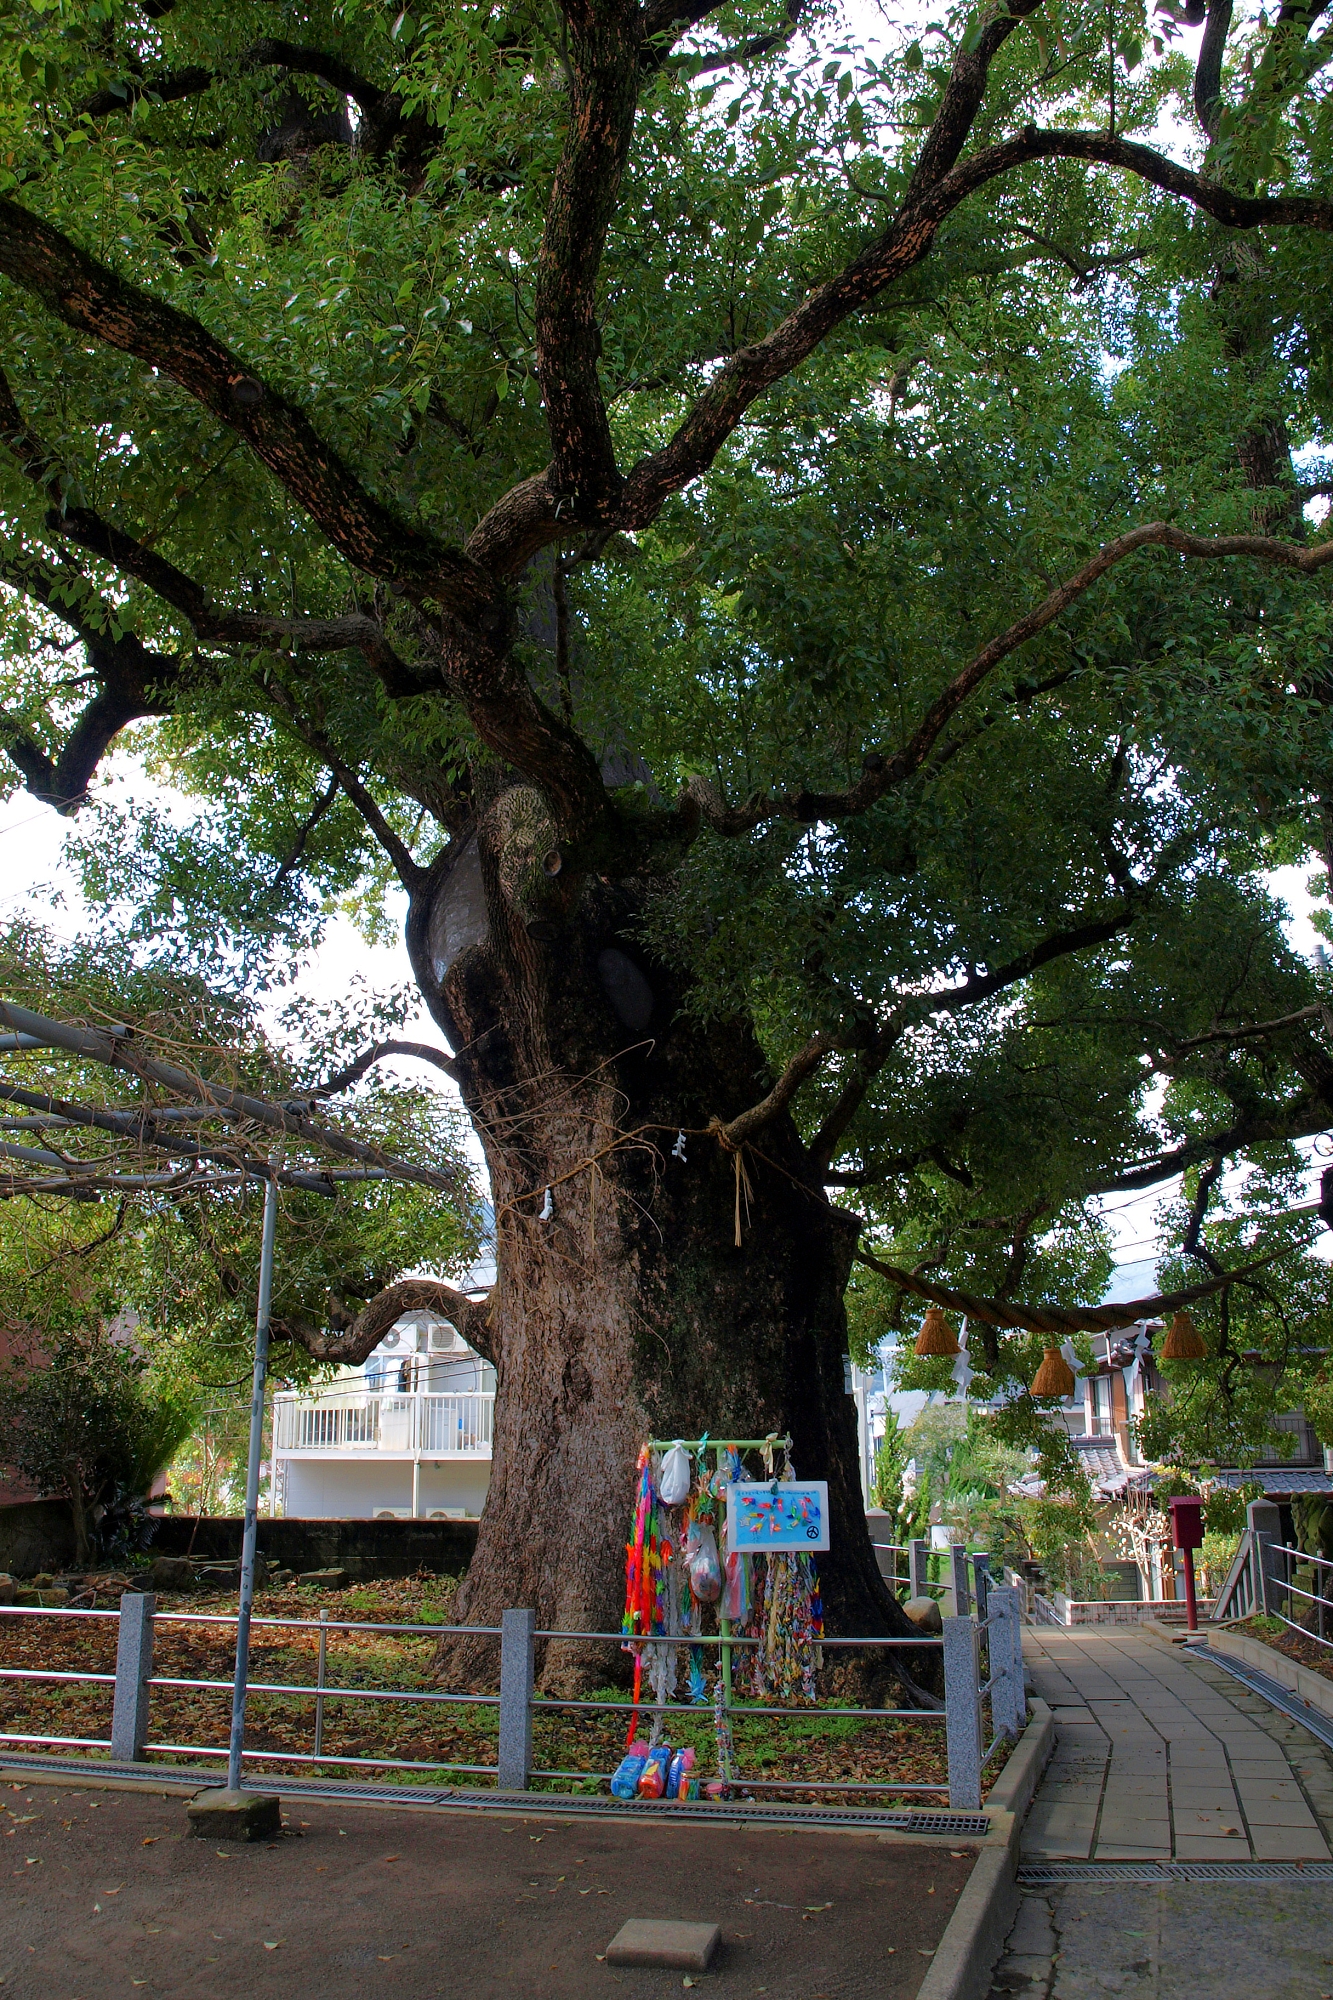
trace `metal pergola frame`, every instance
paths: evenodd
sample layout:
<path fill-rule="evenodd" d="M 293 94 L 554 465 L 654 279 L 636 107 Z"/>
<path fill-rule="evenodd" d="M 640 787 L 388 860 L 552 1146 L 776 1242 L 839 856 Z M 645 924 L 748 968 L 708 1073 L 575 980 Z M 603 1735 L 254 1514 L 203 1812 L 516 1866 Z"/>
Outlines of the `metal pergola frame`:
<path fill-rule="evenodd" d="M 458 1176 L 397 1159 L 313 1118 L 314 1102 L 278 1104 L 211 1081 L 153 1057 L 129 1027 L 117 1023 L 95 1028 L 59 1022 L 0 998 L 0 1054 L 55 1050 L 100 1064 L 194 1100 L 190 1107 L 103 1108 L 0 1082 L 0 1103 L 24 1106 L 30 1117 L 0 1122 L 6 1129 L 92 1129 L 180 1159 L 181 1165 L 161 1173 L 109 1171 L 105 1162 L 81 1162 L 49 1149 L 0 1141 L 0 1160 L 30 1171 L 0 1173 L 0 1200 L 40 1194 L 87 1200 L 105 1193 L 145 1192 L 189 1196 L 211 1189 L 261 1182 L 264 1193 L 227 1788 L 242 1791 L 250 1639 L 257 1540 L 259 1472 L 269 1351 L 278 1190 L 281 1185 L 331 1198 L 348 1182 L 411 1181 L 451 1195 L 459 1192 Z M 210 1147 L 161 1129 L 214 1118 L 244 1121 L 358 1161 L 353 1168 L 311 1170 L 284 1168 L 241 1147 Z"/>

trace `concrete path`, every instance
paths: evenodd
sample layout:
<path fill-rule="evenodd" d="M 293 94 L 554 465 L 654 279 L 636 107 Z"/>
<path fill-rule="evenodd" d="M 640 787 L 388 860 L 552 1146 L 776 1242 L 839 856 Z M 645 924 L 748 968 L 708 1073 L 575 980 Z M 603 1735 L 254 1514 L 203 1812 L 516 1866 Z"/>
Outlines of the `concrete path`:
<path fill-rule="evenodd" d="M 1154 1886 L 1077 1883 L 1026 1893 L 992 1989 L 991 2000 L 1104 2000 L 1107 1994 L 1126 2000 L 1326 2000 L 1333 1991 L 1333 1919 L 1328 1882 L 1265 1884 L 1176 1881 Z"/>
<path fill-rule="evenodd" d="M 1308 1733 L 1207 1660 L 1128 1627 L 1109 1632 L 1030 1628 L 1023 1636 L 1034 1692 L 1051 1703 L 1057 1726 L 1056 1750 L 1024 1832 L 1024 1854 L 1029 1859 L 1164 1860 L 1302 1860 L 1330 1858 L 1329 1834 L 1333 1829 L 1333 1769 L 1327 1752 Z"/>
<path fill-rule="evenodd" d="M 1103 1633 L 1033 1628 L 1023 1635 L 1035 1693 L 1052 1703 L 1057 1725 L 1056 1748 L 1024 1831 L 1024 1861 L 1325 1861 L 1333 1838 L 1333 1752 L 1207 1659 L 1132 1628 Z M 1027 1889 L 993 1984 L 991 2000 L 1196 2000 L 1333 2000 L 1333 1884 L 1302 1880 L 1295 1871 L 1280 1883 L 1205 1880 L 1067 1882 Z"/>

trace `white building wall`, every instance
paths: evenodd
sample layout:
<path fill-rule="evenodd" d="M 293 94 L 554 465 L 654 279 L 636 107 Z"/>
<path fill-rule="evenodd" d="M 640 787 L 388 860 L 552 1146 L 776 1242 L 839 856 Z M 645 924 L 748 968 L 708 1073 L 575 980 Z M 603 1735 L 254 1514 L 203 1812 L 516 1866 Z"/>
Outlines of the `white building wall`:
<path fill-rule="evenodd" d="M 388 1459 L 377 1453 L 366 1460 L 291 1458 L 285 1459 L 285 1516 L 308 1518 L 372 1518 L 381 1511 L 411 1512 L 414 1469 L 410 1461 Z M 418 1515 L 427 1518 L 438 1509 L 473 1517 L 480 1516 L 486 1495 L 490 1469 L 489 1461 L 421 1462 Z"/>

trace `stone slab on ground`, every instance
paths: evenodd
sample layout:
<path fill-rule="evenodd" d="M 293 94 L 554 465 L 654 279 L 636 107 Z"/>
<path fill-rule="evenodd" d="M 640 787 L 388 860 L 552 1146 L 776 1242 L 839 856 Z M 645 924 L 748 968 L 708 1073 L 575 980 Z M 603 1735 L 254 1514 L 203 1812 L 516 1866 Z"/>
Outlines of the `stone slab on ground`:
<path fill-rule="evenodd" d="M 701 1973 L 707 1970 L 721 1942 L 721 1929 L 716 1923 L 701 1923 L 667 1919 L 636 1919 L 627 1920 L 607 1946 L 604 1959 L 607 1964 L 640 1967 L 652 1966 Z"/>
<path fill-rule="evenodd" d="M 642 1913 L 720 1924 L 723 1943 L 704 1981 L 716 2000 L 914 2000 L 977 1856 L 966 1844 L 902 1842 L 872 1834 L 797 1830 L 543 1819 L 539 1798 L 512 1814 L 389 1809 L 288 1799 L 285 1832 L 272 1843 L 218 1845 L 190 1837 L 180 1798 L 94 1788 L 65 1780 L 0 1789 L 9 1837 L 0 1853 L 0 1977 L 5 2000 L 214 2000 L 235 1993 L 248 1999 L 419 2000 L 680 2000 L 681 1972 L 598 1962 L 623 1922 Z"/>
<path fill-rule="evenodd" d="M 246 1790 L 211 1787 L 196 1794 L 187 1805 L 187 1819 L 190 1831 L 205 1838 L 250 1841 L 272 1838 L 281 1832 L 281 1809 L 278 1795 Z"/>

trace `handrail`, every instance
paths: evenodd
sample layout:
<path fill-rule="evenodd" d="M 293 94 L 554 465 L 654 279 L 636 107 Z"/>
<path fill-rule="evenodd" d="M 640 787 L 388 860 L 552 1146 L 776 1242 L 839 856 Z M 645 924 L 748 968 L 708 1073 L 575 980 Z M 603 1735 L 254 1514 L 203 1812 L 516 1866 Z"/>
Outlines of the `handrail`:
<path fill-rule="evenodd" d="M 1297 1562 L 1333 1571 L 1333 1560 L 1315 1555 L 1307 1551 L 1280 1544 L 1274 1544 L 1275 1552 L 1290 1556 Z"/>
<path fill-rule="evenodd" d="M 599 1700 L 542 1696 L 534 1688 L 536 1640 L 590 1641 L 625 1648 L 753 1647 L 761 1642 L 750 1635 L 594 1633 L 538 1628 L 532 1611 L 505 1611 L 501 1627 L 273 1616 L 254 1621 L 277 1631 L 302 1631 L 321 1636 L 316 1682 L 249 1682 L 248 1693 L 315 1704 L 315 1735 L 311 1752 L 246 1749 L 249 1763 L 452 1772 L 496 1779 L 503 1790 L 526 1790 L 532 1779 L 567 1777 L 586 1783 L 589 1771 L 564 1774 L 533 1765 L 531 1740 L 533 1715 L 641 1714 L 660 1728 L 668 1716 L 707 1722 L 712 1705 L 675 1700 Z M 946 1793 L 953 1809 L 974 1812 L 980 1808 L 986 1767 L 1004 1742 L 1016 1739 L 1025 1718 L 1017 1592 L 992 1585 L 985 1619 L 966 1614 L 946 1619 L 942 1635 L 838 1635 L 815 1642 L 820 1649 L 943 1649 L 945 1702 L 936 1707 L 870 1707 L 735 1700 L 728 1684 L 721 1693 L 723 1711 L 739 1724 L 850 1719 L 932 1725 L 928 1740 L 940 1744 L 936 1726 L 944 1722 L 948 1776 L 937 1781 L 829 1781 L 806 1776 L 750 1777 L 720 1763 L 725 1797 L 741 1792 L 880 1793 Z M 116 1673 L 0 1667 L 0 1681 L 111 1686 L 114 1692 L 110 1739 L 59 1737 L 24 1731 L 0 1732 L 0 1742 L 108 1750 L 116 1759 L 226 1757 L 226 1747 L 149 1740 L 149 1706 L 154 1691 L 234 1692 L 226 1680 L 151 1671 L 156 1623 L 231 1628 L 238 1620 L 225 1613 L 183 1610 L 154 1615 L 153 1599 L 124 1594 L 120 1612 L 71 1612 L 63 1607 L 0 1607 L 0 1614 L 116 1618 L 120 1623 Z M 500 1688 L 494 1693 L 330 1683 L 325 1671 L 328 1632 L 500 1639 Z M 445 1759 L 345 1755 L 322 1747 L 322 1718 L 328 1704 L 362 1701 L 440 1710 L 452 1705 L 482 1708 L 497 1713 L 495 1764 L 455 1763 Z"/>
<path fill-rule="evenodd" d="M 480 1705 L 499 1707 L 500 1694 L 482 1695 L 434 1690 L 430 1691 L 388 1690 L 343 1686 L 330 1683 L 312 1685 L 247 1681 L 248 1692 L 281 1695 L 315 1696 L 324 1699 L 362 1699 L 395 1702 L 417 1702 Z M 231 1692 L 232 1681 L 154 1675 L 149 1678 L 147 1685 Z M 115 1680 L 114 1675 L 90 1676 L 86 1679 Z"/>

